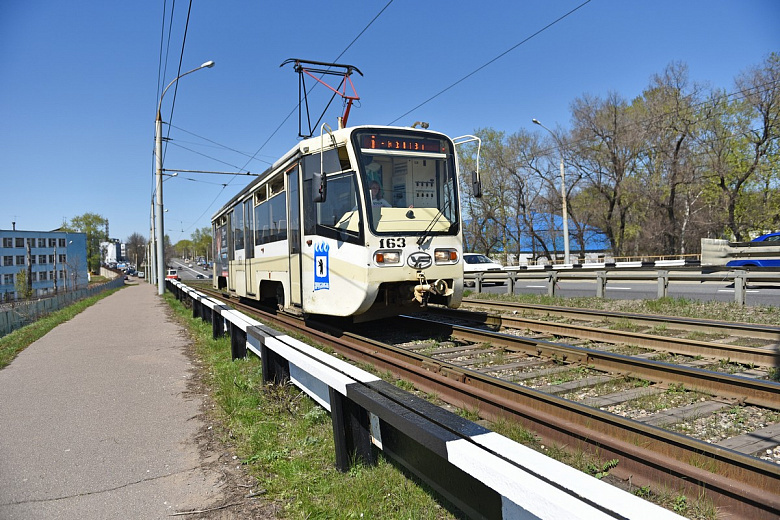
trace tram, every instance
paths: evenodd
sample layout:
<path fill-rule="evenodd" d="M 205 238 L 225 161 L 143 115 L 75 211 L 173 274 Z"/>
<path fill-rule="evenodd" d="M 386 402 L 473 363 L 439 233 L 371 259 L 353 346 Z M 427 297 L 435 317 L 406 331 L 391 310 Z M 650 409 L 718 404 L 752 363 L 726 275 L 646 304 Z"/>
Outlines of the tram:
<path fill-rule="evenodd" d="M 459 308 L 463 293 L 462 224 L 459 200 L 459 173 L 454 141 L 445 135 L 428 129 L 376 126 L 357 126 L 332 130 L 324 123 L 319 135 L 301 141 L 230 200 L 212 218 L 214 244 L 213 287 L 240 297 L 274 303 L 283 311 L 299 315 L 320 315 L 349 317 L 358 322 L 419 310 L 430 304 Z"/>

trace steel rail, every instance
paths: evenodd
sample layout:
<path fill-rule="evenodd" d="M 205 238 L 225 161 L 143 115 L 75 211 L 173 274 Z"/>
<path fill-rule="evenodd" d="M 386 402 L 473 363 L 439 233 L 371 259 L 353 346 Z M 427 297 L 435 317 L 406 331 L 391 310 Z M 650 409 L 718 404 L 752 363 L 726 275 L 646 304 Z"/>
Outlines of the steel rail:
<path fill-rule="evenodd" d="M 629 331 L 612 330 L 573 324 L 564 324 L 527 318 L 506 314 L 496 316 L 471 311 L 435 308 L 430 310 L 436 314 L 461 318 L 467 320 L 478 321 L 510 328 L 526 329 L 547 334 L 614 343 L 629 344 L 661 351 L 692 356 L 707 356 L 743 364 L 770 367 L 780 367 L 780 346 L 763 348 L 701 341 L 682 338 L 668 337 Z"/>
<path fill-rule="evenodd" d="M 780 383 L 745 377 L 639 358 L 615 353 L 562 344 L 549 341 L 426 320 L 419 317 L 405 316 L 403 319 L 421 323 L 415 327 L 437 328 L 440 333 L 473 342 L 489 343 L 513 351 L 519 351 L 532 356 L 542 356 L 593 367 L 598 370 L 669 384 L 683 384 L 686 388 L 732 399 L 739 402 L 780 410 Z"/>
<path fill-rule="evenodd" d="M 659 316 L 596 310 L 497 301 L 468 298 L 464 298 L 463 303 L 469 307 L 473 306 L 505 312 L 526 312 L 589 320 L 606 320 L 613 321 L 628 319 L 636 323 L 642 323 L 648 326 L 656 326 L 661 324 L 667 327 L 688 331 L 725 334 L 732 336 L 754 338 L 780 342 L 780 327 L 768 325 L 731 322 L 721 322 L 716 320 L 684 318 L 669 316 Z"/>
<path fill-rule="evenodd" d="M 280 315 L 263 314 L 262 318 L 309 336 L 313 340 L 354 361 L 370 364 L 380 371 L 388 371 L 397 377 L 412 381 L 419 390 L 435 395 L 456 407 L 478 410 L 481 417 L 490 420 L 509 419 L 519 423 L 533 432 L 547 445 L 561 445 L 573 450 L 583 450 L 605 459 L 617 458 L 621 463 L 609 472 L 639 487 L 646 485 L 680 490 L 691 496 L 707 495 L 723 513 L 734 519 L 775 520 L 780 514 L 780 468 L 773 464 L 679 434 L 648 425 L 490 376 L 452 364 L 324 326 L 320 330 L 307 327 L 302 320 Z M 261 314 L 256 308 L 251 313 Z"/>
<path fill-rule="evenodd" d="M 438 396 L 456 407 L 479 410 L 480 416 L 494 421 L 503 418 L 509 418 L 519 422 L 541 437 L 545 443 L 553 443 L 587 451 L 606 458 L 618 458 L 621 464 L 611 472 L 639 486 L 652 483 L 686 490 L 697 497 L 705 490 L 716 503 L 735 518 L 768 519 L 780 515 L 780 498 L 777 494 L 780 471 L 775 465 L 694 439 L 612 414 L 441 361 L 345 333 L 340 339 L 326 334 L 319 336 L 316 341 L 328 344 L 341 354 L 356 361 L 364 362 L 413 382 L 421 390 Z"/>

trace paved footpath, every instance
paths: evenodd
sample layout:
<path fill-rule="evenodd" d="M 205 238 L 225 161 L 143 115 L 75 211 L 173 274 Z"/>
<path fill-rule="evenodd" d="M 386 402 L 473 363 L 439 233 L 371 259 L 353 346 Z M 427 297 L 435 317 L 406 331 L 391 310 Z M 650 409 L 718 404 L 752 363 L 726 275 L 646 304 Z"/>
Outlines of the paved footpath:
<path fill-rule="evenodd" d="M 207 508 L 221 499 L 216 474 L 202 470 L 196 436 L 203 423 L 199 415 L 202 397 L 188 395 L 187 383 L 192 367 L 184 352 L 188 342 L 181 328 L 167 317 L 167 306 L 161 301 L 154 286 L 144 283 L 123 289 L 102 300 L 28 347 L 7 368 L 0 370 L 0 520 L 53 519 L 148 519 L 169 518 L 172 513 Z"/>

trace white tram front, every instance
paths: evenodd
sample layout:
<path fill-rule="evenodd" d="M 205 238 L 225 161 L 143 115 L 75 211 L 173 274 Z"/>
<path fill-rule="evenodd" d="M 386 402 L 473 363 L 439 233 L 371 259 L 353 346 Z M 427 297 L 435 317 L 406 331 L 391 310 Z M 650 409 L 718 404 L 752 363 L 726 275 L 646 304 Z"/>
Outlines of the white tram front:
<path fill-rule="evenodd" d="M 425 130 L 389 127 L 353 127 L 336 130 L 301 142 L 239 193 L 214 216 L 214 286 L 243 297 L 277 302 L 279 308 L 291 313 L 352 317 L 358 322 L 417 310 L 431 302 L 455 308 L 460 305 L 463 291 L 462 230 L 459 207 L 457 164 L 453 141 L 443 134 Z"/>

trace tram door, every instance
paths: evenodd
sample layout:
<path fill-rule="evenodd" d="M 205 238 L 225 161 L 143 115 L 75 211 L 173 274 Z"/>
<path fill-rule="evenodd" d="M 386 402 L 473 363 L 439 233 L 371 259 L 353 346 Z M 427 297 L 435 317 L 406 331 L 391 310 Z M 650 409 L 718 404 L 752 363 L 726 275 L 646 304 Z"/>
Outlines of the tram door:
<path fill-rule="evenodd" d="M 287 179 L 288 223 L 289 267 L 290 304 L 298 307 L 302 306 L 301 261 L 301 215 L 300 192 L 300 165 L 296 165 L 286 172 Z"/>

